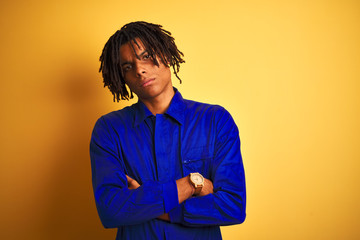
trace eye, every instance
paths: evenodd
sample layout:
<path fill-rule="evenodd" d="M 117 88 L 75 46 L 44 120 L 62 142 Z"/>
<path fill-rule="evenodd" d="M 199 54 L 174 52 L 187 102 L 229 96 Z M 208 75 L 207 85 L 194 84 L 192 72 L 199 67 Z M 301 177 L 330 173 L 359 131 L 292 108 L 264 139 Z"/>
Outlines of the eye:
<path fill-rule="evenodd" d="M 150 58 L 151 57 L 150 54 L 147 53 L 143 55 L 143 59 L 146 60 Z"/>
<path fill-rule="evenodd" d="M 132 66 L 128 64 L 126 66 L 125 64 L 122 68 L 124 72 L 127 72 L 131 70 L 132 68 Z"/>

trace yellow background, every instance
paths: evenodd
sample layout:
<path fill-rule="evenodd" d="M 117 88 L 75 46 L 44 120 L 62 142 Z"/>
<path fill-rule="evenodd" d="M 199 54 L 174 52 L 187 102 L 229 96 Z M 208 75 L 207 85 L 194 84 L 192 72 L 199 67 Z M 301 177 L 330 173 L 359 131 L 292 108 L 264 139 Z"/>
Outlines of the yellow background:
<path fill-rule="evenodd" d="M 105 42 L 120 27 L 129 21 L 144 20 L 161 24 L 175 36 L 178 47 L 185 53 L 186 63 L 182 65 L 180 73 L 184 83 L 180 85 L 175 77 L 174 82 L 185 98 L 222 105 L 230 111 L 239 127 L 247 181 L 248 197 L 247 219 L 244 224 L 222 228 L 223 239 L 360 239 L 360 215 L 359 172 L 360 162 L 359 130 L 360 114 L 360 2 L 355 0 L 273 1 L 257 0 L 187 1 L 94 1 L 84 0 L 42 1 L 9 0 L 0 2 L 0 54 L 1 149 L 0 184 L 0 239 L 114 239 L 115 230 L 104 230 L 97 215 L 91 189 L 90 163 L 88 150 L 90 135 L 96 119 L 103 114 L 134 102 L 112 103 L 112 95 L 103 87 L 98 59 Z"/>

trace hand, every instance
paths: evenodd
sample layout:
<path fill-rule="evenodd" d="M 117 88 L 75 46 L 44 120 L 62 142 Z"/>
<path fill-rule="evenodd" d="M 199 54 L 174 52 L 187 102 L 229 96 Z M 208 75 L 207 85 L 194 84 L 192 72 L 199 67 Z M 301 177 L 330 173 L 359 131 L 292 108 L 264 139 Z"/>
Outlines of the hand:
<path fill-rule="evenodd" d="M 167 213 L 165 213 L 157 217 L 158 219 L 170 222 L 169 214 Z"/>
<path fill-rule="evenodd" d="M 211 180 L 204 178 L 204 185 L 201 191 L 197 196 L 205 196 L 209 194 L 212 194 L 213 192 L 213 184 Z"/>
<path fill-rule="evenodd" d="M 138 182 L 127 175 L 126 176 L 128 184 L 128 189 L 138 189 L 136 188 L 140 187 L 140 184 Z M 170 222 L 170 219 L 168 213 L 165 213 L 157 217 L 159 219 Z"/>
<path fill-rule="evenodd" d="M 127 175 L 126 176 L 128 184 L 128 189 L 133 190 L 131 189 L 136 189 L 141 186 L 140 185 L 138 182 Z"/>

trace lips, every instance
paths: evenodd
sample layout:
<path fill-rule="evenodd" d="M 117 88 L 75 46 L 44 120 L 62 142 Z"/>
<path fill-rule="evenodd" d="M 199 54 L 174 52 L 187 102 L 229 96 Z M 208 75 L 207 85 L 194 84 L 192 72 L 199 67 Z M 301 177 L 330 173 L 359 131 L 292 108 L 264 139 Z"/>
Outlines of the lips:
<path fill-rule="evenodd" d="M 142 80 L 141 87 L 145 87 L 151 84 L 155 79 L 153 78 L 150 78 Z"/>

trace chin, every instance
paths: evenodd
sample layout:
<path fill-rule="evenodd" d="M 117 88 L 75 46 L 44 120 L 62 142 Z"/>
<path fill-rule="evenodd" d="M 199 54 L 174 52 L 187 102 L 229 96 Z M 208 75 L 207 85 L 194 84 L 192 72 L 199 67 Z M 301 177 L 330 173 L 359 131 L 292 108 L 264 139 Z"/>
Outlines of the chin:
<path fill-rule="evenodd" d="M 139 94 L 137 94 L 140 99 L 149 99 L 154 98 L 159 95 L 159 92 L 155 91 L 151 91 L 147 92 L 143 92 Z"/>

